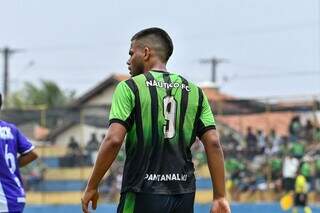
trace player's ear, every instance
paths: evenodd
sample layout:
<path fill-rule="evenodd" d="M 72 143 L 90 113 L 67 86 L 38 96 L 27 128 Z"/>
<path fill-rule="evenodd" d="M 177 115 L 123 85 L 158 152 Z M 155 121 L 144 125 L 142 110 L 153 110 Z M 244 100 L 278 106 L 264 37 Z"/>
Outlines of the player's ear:
<path fill-rule="evenodd" d="M 143 58 L 145 61 L 149 59 L 151 55 L 151 51 L 149 47 L 145 47 L 144 50 L 144 54 Z"/>

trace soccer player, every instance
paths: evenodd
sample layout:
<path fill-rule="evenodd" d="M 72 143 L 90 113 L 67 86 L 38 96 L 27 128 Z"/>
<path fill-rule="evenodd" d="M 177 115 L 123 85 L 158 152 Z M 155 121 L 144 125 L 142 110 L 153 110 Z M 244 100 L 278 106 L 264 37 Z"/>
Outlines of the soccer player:
<path fill-rule="evenodd" d="M 167 71 L 166 64 L 173 51 L 173 44 L 171 39 L 165 31 L 159 28 L 149 28 L 136 33 L 132 38 L 129 53 L 130 57 L 127 63 L 132 77 L 128 80 L 119 83 L 113 95 L 112 105 L 109 119 L 110 125 L 106 136 L 100 147 L 98 156 L 82 199 L 82 206 L 83 212 L 87 213 L 89 202 L 93 203 L 91 208 L 96 209 L 98 197 L 98 185 L 102 178 L 113 162 L 126 136 L 126 159 L 124 168 L 120 201 L 117 212 L 134 213 L 188 213 L 193 211 L 195 192 L 195 177 L 190 148 L 198 136 L 203 143 L 206 151 L 210 173 L 212 178 L 214 195 L 212 213 L 230 212 L 229 204 L 226 199 L 224 165 L 223 153 L 215 127 L 215 121 L 206 96 L 201 89 L 181 76 Z"/>
<path fill-rule="evenodd" d="M 22 182 L 21 176 L 19 171 L 19 167 L 25 166 L 37 158 L 37 154 L 33 151 L 34 147 L 30 142 L 20 131 L 16 126 L 10 123 L 0 120 L 0 186 L 0 212 L 19 213 L 23 211 L 25 204 L 25 193 Z M 0 108 L 2 103 L 1 93 L 0 96 Z"/>
<path fill-rule="evenodd" d="M 303 208 L 304 212 L 305 213 L 312 213 L 312 209 L 308 206 L 308 184 L 305 176 L 299 171 L 295 181 L 294 201 L 294 206 L 292 210 L 293 213 L 297 213 L 299 212 L 299 208 Z"/>

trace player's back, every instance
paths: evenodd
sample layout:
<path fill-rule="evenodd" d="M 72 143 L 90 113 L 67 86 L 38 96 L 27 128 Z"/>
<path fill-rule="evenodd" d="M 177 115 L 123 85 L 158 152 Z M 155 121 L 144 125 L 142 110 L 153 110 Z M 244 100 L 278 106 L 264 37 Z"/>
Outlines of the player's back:
<path fill-rule="evenodd" d="M 123 93 L 129 93 L 124 97 L 128 97 L 131 101 L 126 105 L 132 105 L 130 113 L 127 112 L 128 118 L 125 120 L 128 133 L 126 143 L 126 149 L 127 157 L 125 165 L 124 172 L 122 191 L 130 191 L 163 194 L 175 194 L 186 193 L 195 191 L 195 185 L 194 168 L 190 148 L 198 134 L 199 137 L 207 128 L 214 128 L 214 120 L 208 102 L 201 89 L 177 74 L 159 71 L 151 71 L 144 74 L 139 75 L 120 83 L 119 87 L 126 87 L 120 91 Z M 110 118 L 113 119 L 117 117 L 114 109 L 112 109 Z M 127 107 L 122 105 L 122 109 Z"/>
<path fill-rule="evenodd" d="M 0 212 L 19 212 L 23 209 L 25 201 L 25 195 L 19 170 L 19 165 L 17 157 L 19 155 L 29 152 L 33 147 L 14 125 L 0 120 L 0 180 Z"/>

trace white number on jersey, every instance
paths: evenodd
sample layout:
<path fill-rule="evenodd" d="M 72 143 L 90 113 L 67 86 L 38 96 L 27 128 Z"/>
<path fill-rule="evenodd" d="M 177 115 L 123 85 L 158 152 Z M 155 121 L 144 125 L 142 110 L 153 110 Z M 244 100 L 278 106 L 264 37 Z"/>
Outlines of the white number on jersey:
<path fill-rule="evenodd" d="M 167 96 L 163 99 L 164 115 L 166 121 L 166 125 L 164 127 L 164 138 L 173 138 L 175 134 L 175 130 L 176 114 L 176 105 L 177 105 L 176 101 L 173 96 Z"/>
<path fill-rule="evenodd" d="M 8 151 L 8 144 L 6 144 L 5 147 L 5 157 L 7 165 L 11 173 L 13 174 L 16 170 L 15 158 L 13 154 Z"/>
<path fill-rule="evenodd" d="M 16 171 L 16 167 L 15 158 L 13 154 L 8 151 L 8 144 L 6 144 L 5 147 L 5 157 L 6 163 L 11 173 L 15 176 L 14 178 L 14 179 L 16 183 L 20 189 L 23 195 L 25 193 L 21 183 L 18 177 L 16 177 L 14 173 Z"/>

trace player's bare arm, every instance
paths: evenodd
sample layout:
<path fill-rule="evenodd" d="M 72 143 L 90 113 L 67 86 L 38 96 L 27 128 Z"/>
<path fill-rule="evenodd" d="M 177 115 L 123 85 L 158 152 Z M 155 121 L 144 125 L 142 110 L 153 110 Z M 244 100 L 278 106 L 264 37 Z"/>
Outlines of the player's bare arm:
<path fill-rule="evenodd" d="M 38 156 L 34 150 L 31 151 L 26 154 L 20 156 L 18 160 L 19 162 L 19 167 L 23 167 L 27 165 L 38 158 Z"/>
<path fill-rule="evenodd" d="M 214 213 L 218 212 L 229 213 L 230 209 L 229 205 L 225 197 L 226 196 L 225 183 L 224 159 L 222 148 L 216 130 L 211 130 L 207 131 L 201 138 L 201 142 L 202 141 L 206 152 L 209 170 L 210 171 L 213 187 L 213 195 L 214 193 L 213 202 L 213 207 L 211 211 Z"/>
<path fill-rule="evenodd" d="M 98 186 L 101 180 L 115 159 L 120 149 L 126 134 L 126 130 L 124 126 L 120 124 L 116 123 L 112 123 L 109 128 L 107 133 L 99 149 L 98 155 L 91 175 L 84 193 L 82 197 L 82 209 L 84 213 L 89 213 L 88 207 L 90 200 L 92 203 L 92 209 L 96 209 L 97 205 L 97 201 L 99 196 L 98 193 Z"/>

